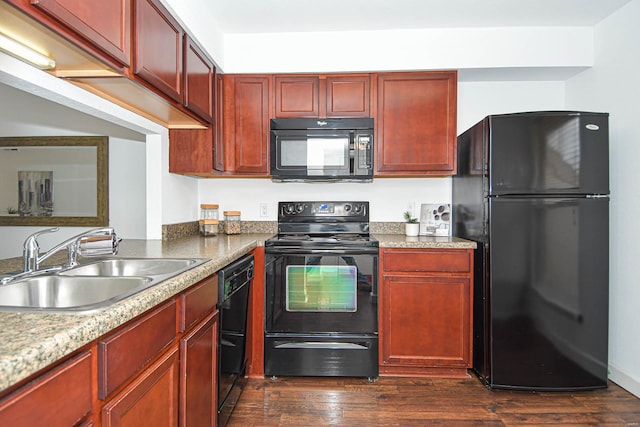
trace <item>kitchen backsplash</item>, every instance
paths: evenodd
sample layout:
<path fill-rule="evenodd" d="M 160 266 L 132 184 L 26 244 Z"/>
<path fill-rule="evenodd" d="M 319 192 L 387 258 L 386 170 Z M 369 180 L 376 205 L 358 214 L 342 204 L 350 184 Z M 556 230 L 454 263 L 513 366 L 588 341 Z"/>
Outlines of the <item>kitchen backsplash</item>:
<path fill-rule="evenodd" d="M 163 225 L 162 230 L 162 240 L 171 240 L 200 234 L 199 233 L 199 225 L 198 221 Z M 277 233 L 277 221 L 241 221 L 241 233 Z M 404 222 L 370 222 L 370 232 L 376 234 L 404 234 Z M 219 234 L 223 234 L 223 220 L 219 225 Z"/>

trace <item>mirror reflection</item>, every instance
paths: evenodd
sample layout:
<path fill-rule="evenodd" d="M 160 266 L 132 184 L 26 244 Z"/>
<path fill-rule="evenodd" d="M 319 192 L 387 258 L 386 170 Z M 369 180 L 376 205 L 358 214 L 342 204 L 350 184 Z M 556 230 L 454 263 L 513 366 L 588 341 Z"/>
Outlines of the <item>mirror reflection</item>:
<path fill-rule="evenodd" d="M 10 137 L 0 138 L 0 225 L 23 225 L 104 226 L 108 224 L 108 137 L 100 136 L 74 136 L 72 137 Z"/>

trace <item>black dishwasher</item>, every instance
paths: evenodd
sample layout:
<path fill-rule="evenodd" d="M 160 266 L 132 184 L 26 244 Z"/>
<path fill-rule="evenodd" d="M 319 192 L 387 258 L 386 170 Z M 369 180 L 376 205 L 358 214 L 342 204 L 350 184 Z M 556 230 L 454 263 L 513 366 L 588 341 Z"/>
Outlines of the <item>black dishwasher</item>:
<path fill-rule="evenodd" d="M 224 426 L 227 422 L 245 384 L 245 372 L 247 363 L 246 346 L 247 316 L 251 281 L 254 275 L 254 255 L 247 255 L 222 269 L 218 272 L 219 284 L 219 299 L 218 306 L 220 321 L 218 352 L 218 426 Z"/>

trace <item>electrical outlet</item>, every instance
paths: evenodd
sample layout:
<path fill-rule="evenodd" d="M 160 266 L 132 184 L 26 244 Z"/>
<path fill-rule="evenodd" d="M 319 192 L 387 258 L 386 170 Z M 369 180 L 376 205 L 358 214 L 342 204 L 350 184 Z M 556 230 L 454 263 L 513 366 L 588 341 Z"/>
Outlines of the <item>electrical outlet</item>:
<path fill-rule="evenodd" d="M 269 213 L 268 212 L 268 204 L 266 203 L 260 203 L 260 217 L 263 218 L 268 217 Z"/>

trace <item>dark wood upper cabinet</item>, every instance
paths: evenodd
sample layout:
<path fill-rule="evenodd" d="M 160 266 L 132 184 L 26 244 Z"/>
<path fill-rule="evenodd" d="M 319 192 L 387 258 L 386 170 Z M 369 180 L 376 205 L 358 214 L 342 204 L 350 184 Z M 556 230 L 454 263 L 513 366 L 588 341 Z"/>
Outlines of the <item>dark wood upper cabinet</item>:
<path fill-rule="evenodd" d="M 223 126 L 224 140 L 224 156 L 225 172 L 240 175 L 268 176 L 269 171 L 269 133 L 271 76 L 265 75 L 224 75 L 224 122 Z"/>
<path fill-rule="evenodd" d="M 40 9 L 66 26 L 110 56 L 123 66 L 129 67 L 131 55 L 130 49 L 131 43 L 131 0 L 104 0 L 93 2 L 89 2 L 85 0 L 30 0 L 31 4 Z"/>
<path fill-rule="evenodd" d="M 275 76 L 274 81 L 276 117 L 280 118 L 299 117 L 319 117 L 319 76 Z"/>
<path fill-rule="evenodd" d="M 183 43 L 184 31 L 158 0 L 134 0 L 134 35 L 133 39 L 134 53 L 134 74 L 141 78 L 168 97 L 181 104 L 183 103 L 182 77 L 183 67 Z"/>
<path fill-rule="evenodd" d="M 326 77 L 326 117 L 370 117 L 370 101 L 371 97 L 370 82 L 371 79 L 369 75 L 337 75 Z"/>
<path fill-rule="evenodd" d="M 211 62 L 201 50 L 195 44 L 191 38 L 185 35 L 184 40 L 184 106 L 198 115 L 207 122 L 211 122 L 213 118 L 214 76 L 215 72 L 215 68 Z"/>
<path fill-rule="evenodd" d="M 358 74 L 336 75 L 326 75 L 276 75 L 274 78 L 275 116 L 279 118 L 306 117 L 370 117 L 370 76 Z"/>
<path fill-rule="evenodd" d="M 445 72 L 395 73 L 377 74 L 377 109 L 375 142 L 376 150 L 376 176 L 395 175 L 417 176 L 422 175 L 451 175 L 455 173 L 457 82 L 457 74 L 454 70 Z"/>

